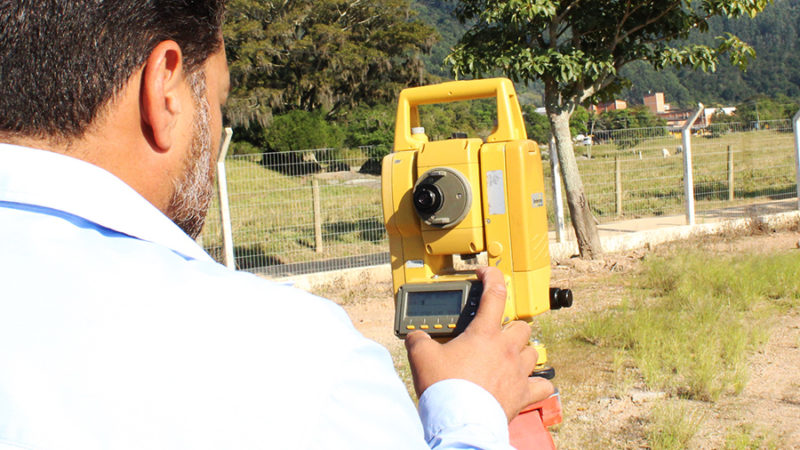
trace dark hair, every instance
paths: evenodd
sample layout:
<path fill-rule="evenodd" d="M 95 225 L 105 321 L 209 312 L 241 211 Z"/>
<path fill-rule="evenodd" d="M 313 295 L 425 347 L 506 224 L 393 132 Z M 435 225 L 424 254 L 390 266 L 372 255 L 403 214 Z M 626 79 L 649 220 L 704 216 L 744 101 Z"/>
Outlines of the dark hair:
<path fill-rule="evenodd" d="M 225 0 L 0 0 L 0 133 L 45 138 L 50 137 L 79 138 L 96 117 L 98 113 L 141 65 L 160 41 L 175 40 L 182 49 L 185 69 L 191 73 L 221 47 L 221 26 Z"/>

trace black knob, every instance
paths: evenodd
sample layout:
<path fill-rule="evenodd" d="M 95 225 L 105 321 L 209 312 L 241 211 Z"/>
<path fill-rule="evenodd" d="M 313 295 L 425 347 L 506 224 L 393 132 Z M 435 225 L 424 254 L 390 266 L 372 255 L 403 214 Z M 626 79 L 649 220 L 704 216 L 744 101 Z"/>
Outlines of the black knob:
<path fill-rule="evenodd" d="M 423 183 L 418 185 L 413 194 L 414 205 L 417 211 L 421 214 L 430 214 L 434 213 L 440 209 L 442 205 L 442 194 L 440 189 L 435 184 Z"/>
<path fill-rule="evenodd" d="M 573 296 L 571 290 L 568 289 L 550 288 L 550 310 L 556 310 L 562 308 L 567 308 L 572 306 L 573 302 Z"/>

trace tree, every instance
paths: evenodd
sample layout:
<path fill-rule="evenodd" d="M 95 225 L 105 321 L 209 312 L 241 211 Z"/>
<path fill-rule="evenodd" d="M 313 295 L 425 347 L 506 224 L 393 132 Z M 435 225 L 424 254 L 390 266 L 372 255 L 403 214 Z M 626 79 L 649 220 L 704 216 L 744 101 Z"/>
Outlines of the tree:
<path fill-rule="evenodd" d="M 527 134 L 529 138 L 546 147 L 550 141 L 551 131 L 549 123 L 546 115 L 538 113 L 533 105 L 521 105 L 525 121 Z M 586 108 L 579 106 L 570 119 L 570 131 L 573 136 L 580 134 L 587 134 L 589 131 L 588 123 L 590 119 L 590 113 Z"/>
<path fill-rule="evenodd" d="M 394 121 L 396 117 L 396 105 L 388 103 L 383 103 L 372 106 L 366 105 L 359 105 L 343 115 L 339 122 L 345 133 L 345 139 L 344 144 L 352 148 L 363 146 L 368 146 L 367 155 L 378 163 L 387 154 L 391 152 L 394 135 Z"/>
<path fill-rule="evenodd" d="M 642 141 L 642 136 L 635 132 L 621 134 L 619 133 L 612 133 L 613 130 L 632 129 L 650 128 L 655 130 L 649 130 L 649 136 L 664 136 L 668 134 L 666 121 L 653 114 L 647 107 L 641 106 L 637 106 L 631 108 L 607 111 L 599 114 L 595 123 L 595 134 L 602 138 L 609 138 L 616 135 L 614 142 L 616 147 L 620 149 L 625 149 L 634 147 Z"/>
<path fill-rule="evenodd" d="M 762 121 L 779 120 L 791 118 L 796 112 L 798 108 L 798 102 L 779 94 L 775 99 L 760 95 L 738 105 L 735 114 L 736 119 L 746 125 L 752 124 L 756 124 Z"/>
<path fill-rule="evenodd" d="M 524 116 L 526 127 L 527 136 L 531 139 L 535 141 L 541 146 L 546 146 L 550 139 L 550 135 L 551 135 L 549 123 L 546 116 L 535 111 L 537 109 L 532 105 L 522 105 L 521 108 Z"/>
<path fill-rule="evenodd" d="M 295 110 L 285 114 L 275 116 L 273 122 L 266 132 L 265 141 L 269 151 L 309 150 L 332 147 L 338 147 L 342 144 L 344 137 L 340 129 L 334 124 L 328 123 L 321 112 L 311 112 L 300 110 Z"/>
<path fill-rule="evenodd" d="M 456 74 L 468 73 L 480 76 L 500 70 L 516 81 L 541 80 L 545 87 L 545 107 L 555 139 L 573 225 L 582 258 L 598 258 L 602 253 L 602 247 L 577 168 L 568 122 L 576 107 L 583 103 L 609 99 L 629 82 L 620 73 L 621 68 L 634 61 L 647 61 L 656 69 L 674 66 L 713 71 L 725 53 L 733 64 L 742 67 L 755 55 L 752 48 L 732 34 L 716 37 L 711 45 L 681 43 L 693 31 L 708 32 L 710 19 L 717 17 L 753 17 L 764 9 L 772 0 L 705 0 L 701 2 L 689 0 L 460 0 L 455 12 L 461 21 L 475 21 L 448 58 Z"/>
<path fill-rule="evenodd" d="M 425 72 L 420 56 L 421 52 L 428 51 L 437 38 L 436 30 L 414 19 L 407 0 L 284 0 L 279 2 L 256 0 L 232 0 L 229 4 L 224 30 L 233 88 L 226 110 L 226 116 L 234 125 L 245 126 L 255 123 L 266 127 L 273 115 L 297 109 L 309 111 L 324 110 L 330 119 L 343 107 L 360 101 L 373 103 L 394 98 L 399 88 L 423 83 Z"/>

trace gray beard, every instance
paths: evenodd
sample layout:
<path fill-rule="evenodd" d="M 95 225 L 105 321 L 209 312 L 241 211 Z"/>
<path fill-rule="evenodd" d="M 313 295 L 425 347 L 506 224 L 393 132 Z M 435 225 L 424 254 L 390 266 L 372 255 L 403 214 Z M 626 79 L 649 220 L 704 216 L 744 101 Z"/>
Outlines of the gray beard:
<path fill-rule="evenodd" d="M 166 213 L 169 218 L 188 235 L 194 239 L 199 235 L 203 227 L 212 196 L 213 177 L 214 173 L 211 159 L 212 155 L 209 106 L 206 96 L 206 85 L 205 74 L 201 69 L 188 76 L 196 111 L 193 126 L 190 151 L 185 161 L 183 173 L 177 178 L 173 180 L 173 190 Z"/>

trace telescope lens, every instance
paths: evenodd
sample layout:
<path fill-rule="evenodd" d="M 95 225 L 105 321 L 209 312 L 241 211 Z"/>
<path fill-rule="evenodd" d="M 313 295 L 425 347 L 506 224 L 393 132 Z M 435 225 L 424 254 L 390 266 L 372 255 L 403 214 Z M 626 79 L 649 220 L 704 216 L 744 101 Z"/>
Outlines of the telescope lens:
<path fill-rule="evenodd" d="M 414 205 L 418 212 L 424 214 L 431 214 L 439 210 L 442 204 L 442 194 L 438 187 L 432 184 L 422 183 L 414 190 Z"/>

